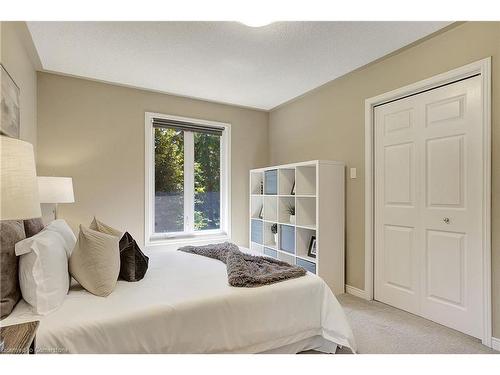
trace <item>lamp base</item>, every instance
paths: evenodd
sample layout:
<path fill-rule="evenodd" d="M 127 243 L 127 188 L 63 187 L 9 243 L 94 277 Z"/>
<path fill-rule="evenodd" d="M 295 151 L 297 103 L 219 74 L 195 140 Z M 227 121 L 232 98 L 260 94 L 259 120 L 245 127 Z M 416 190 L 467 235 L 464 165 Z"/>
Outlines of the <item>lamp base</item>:
<path fill-rule="evenodd" d="M 58 210 L 55 203 L 41 203 L 40 206 L 41 206 L 42 218 L 44 225 L 46 225 L 58 218 Z"/>

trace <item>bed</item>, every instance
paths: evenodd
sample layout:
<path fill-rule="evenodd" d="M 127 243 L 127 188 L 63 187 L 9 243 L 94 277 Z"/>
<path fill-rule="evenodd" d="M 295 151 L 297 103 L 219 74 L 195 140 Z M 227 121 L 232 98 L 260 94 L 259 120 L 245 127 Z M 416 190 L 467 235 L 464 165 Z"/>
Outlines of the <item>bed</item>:
<path fill-rule="evenodd" d="M 197 255 L 157 248 L 146 253 L 150 258 L 148 273 L 142 281 L 131 283 L 120 280 L 112 294 L 105 298 L 94 296 L 74 282 L 66 299 L 59 309 L 46 316 L 35 316 L 23 299 L 19 302 L 10 316 L 0 322 L 2 326 L 38 319 L 40 323 L 36 338 L 37 350 L 42 352 L 65 353 L 293 353 L 313 349 L 328 353 L 335 353 L 337 346 L 350 347 L 354 352 L 356 348 L 352 332 L 340 304 L 322 279 L 312 274 L 263 287 L 251 288 L 236 288 L 228 286 L 225 266 L 222 262 Z M 245 251 L 254 254 L 251 250 L 241 248 Z"/>

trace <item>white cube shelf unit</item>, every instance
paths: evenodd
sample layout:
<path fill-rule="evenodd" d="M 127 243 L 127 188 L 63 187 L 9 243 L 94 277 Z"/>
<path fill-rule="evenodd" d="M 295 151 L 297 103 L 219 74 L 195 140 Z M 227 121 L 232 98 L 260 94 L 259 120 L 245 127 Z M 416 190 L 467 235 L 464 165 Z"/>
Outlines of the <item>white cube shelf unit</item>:
<path fill-rule="evenodd" d="M 345 166 L 344 162 L 316 160 L 250 170 L 250 248 L 271 257 L 301 266 L 323 278 L 335 294 L 345 293 L 344 267 L 345 250 L 344 241 L 345 207 L 344 189 L 345 183 Z M 316 238 L 316 258 L 308 255 L 312 237 Z M 295 218 L 290 218 L 289 207 L 295 207 Z M 277 236 L 271 231 L 275 223 L 277 228 Z"/>

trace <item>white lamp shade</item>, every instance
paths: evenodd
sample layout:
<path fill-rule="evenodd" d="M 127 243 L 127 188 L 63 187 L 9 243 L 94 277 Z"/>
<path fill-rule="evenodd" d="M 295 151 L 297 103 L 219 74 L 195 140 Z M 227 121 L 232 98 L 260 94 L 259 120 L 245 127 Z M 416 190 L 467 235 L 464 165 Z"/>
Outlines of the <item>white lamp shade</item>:
<path fill-rule="evenodd" d="M 40 217 L 41 213 L 36 175 L 36 170 L 33 147 L 30 143 L 0 135 L 0 188 L 1 192 L 0 205 L 0 220 L 16 220 Z"/>
<path fill-rule="evenodd" d="M 74 196 L 73 189 L 72 178 L 68 177 L 52 177 L 38 176 L 38 186 L 40 201 L 40 203 L 74 203 Z"/>

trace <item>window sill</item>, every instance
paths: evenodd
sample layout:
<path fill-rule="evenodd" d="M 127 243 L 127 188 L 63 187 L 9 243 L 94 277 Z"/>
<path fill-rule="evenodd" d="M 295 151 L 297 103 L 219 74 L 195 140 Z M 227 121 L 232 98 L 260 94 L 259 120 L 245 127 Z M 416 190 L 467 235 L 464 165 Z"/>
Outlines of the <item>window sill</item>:
<path fill-rule="evenodd" d="M 166 236 L 168 235 L 157 235 L 153 236 L 146 240 L 146 247 L 164 246 L 171 247 L 176 247 L 190 245 L 203 245 L 212 243 L 217 242 L 221 242 L 228 241 L 231 237 L 225 232 L 216 232 L 214 233 L 192 234 L 190 235 L 180 234 L 176 236 L 174 235 Z"/>

